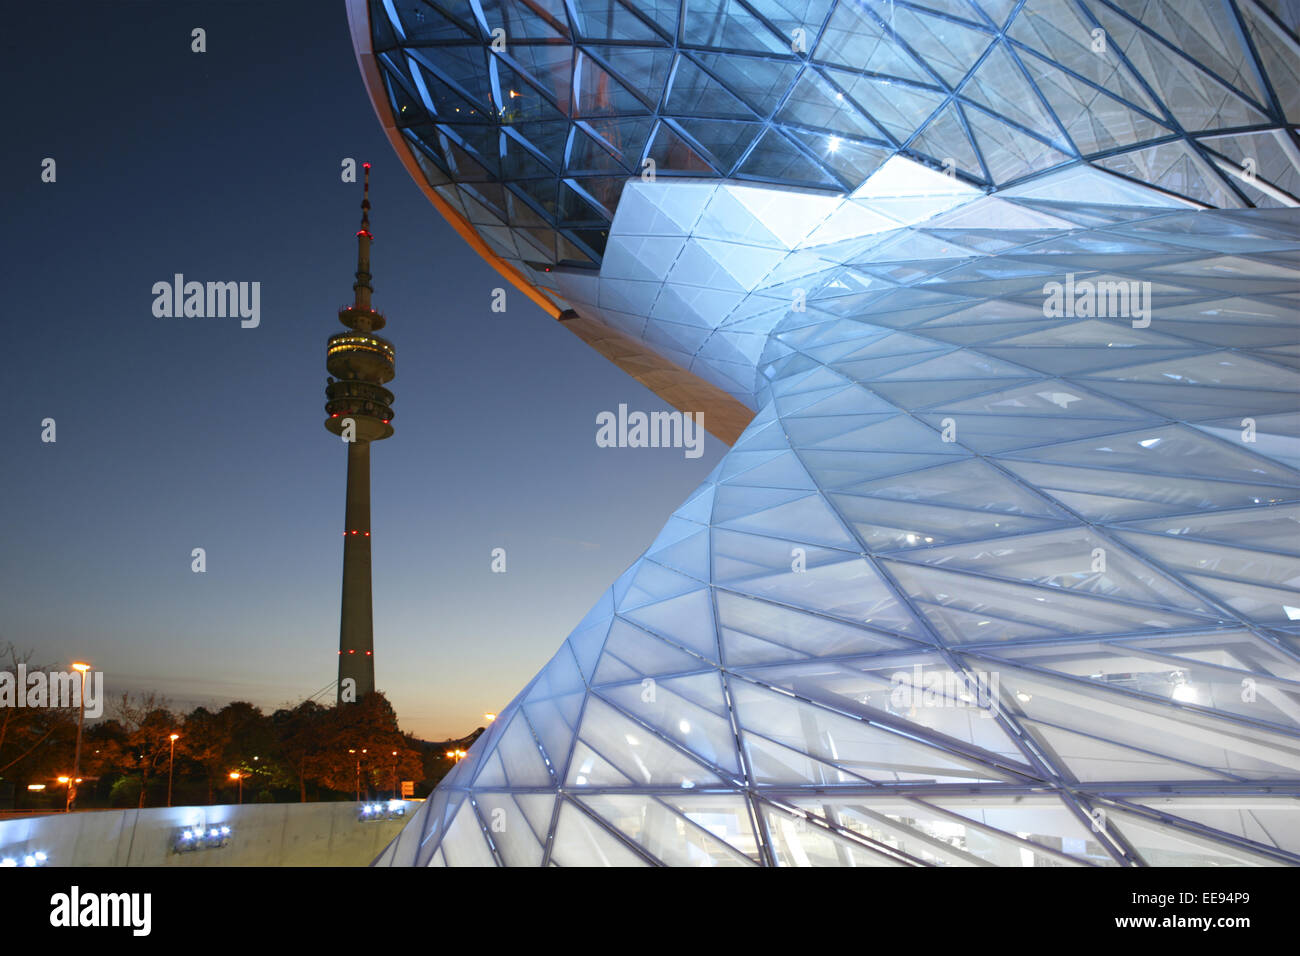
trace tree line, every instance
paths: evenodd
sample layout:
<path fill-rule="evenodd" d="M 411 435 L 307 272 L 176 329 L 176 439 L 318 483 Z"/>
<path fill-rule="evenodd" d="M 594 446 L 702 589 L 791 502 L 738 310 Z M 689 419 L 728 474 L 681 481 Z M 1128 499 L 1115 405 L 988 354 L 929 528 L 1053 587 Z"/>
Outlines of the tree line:
<path fill-rule="evenodd" d="M 76 809 L 166 806 L 170 787 L 172 805 L 248 802 L 273 802 L 387 798 L 400 795 L 401 781 L 413 781 L 416 796 L 425 796 L 455 762 L 447 751 L 467 748 L 483 729 L 455 741 L 425 742 L 401 731 L 395 711 L 383 693 L 375 692 L 354 703 L 327 707 L 311 700 L 267 714 L 252 703 L 237 701 L 215 710 L 203 707 L 179 714 L 159 694 L 124 695 L 111 704 L 107 718 L 85 725 L 80 757 L 80 784 L 75 791 Z M 0 708 L 0 809 L 64 809 L 69 784 L 59 780 L 73 775 L 78 714 L 77 708 Z M 21 660 L 11 647 L 7 655 L 15 665 Z"/>

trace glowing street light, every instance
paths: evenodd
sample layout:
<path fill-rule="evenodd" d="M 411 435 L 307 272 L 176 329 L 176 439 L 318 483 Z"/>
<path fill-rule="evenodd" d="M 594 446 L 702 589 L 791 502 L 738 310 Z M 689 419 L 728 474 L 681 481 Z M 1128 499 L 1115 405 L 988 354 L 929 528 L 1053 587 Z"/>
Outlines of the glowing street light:
<path fill-rule="evenodd" d="M 73 661 L 72 668 L 80 673 L 80 691 L 79 700 L 80 710 L 74 760 L 73 782 L 68 789 L 65 812 L 69 812 L 76 798 L 76 783 L 80 783 L 80 755 L 83 733 L 85 710 L 85 684 L 86 674 L 90 667 L 88 663 L 77 661 Z"/>
<path fill-rule="evenodd" d="M 76 789 L 76 785 L 82 782 L 82 778 L 65 775 L 61 775 L 56 778 L 58 783 L 67 787 L 70 795 L 75 794 Z M 65 812 L 68 812 L 68 807 L 71 802 L 71 795 L 65 805 Z"/>
<path fill-rule="evenodd" d="M 231 771 L 228 777 L 232 780 L 238 781 L 238 803 L 242 806 L 242 780 L 244 779 L 245 775 L 237 771 Z"/>
<path fill-rule="evenodd" d="M 174 773 L 174 756 L 175 744 L 180 735 L 174 733 L 169 736 L 170 744 L 169 769 L 169 776 L 167 806 L 172 807 L 172 797 Z"/>
<path fill-rule="evenodd" d="M 349 748 L 349 754 L 356 755 L 356 798 L 359 803 L 361 800 L 360 775 L 361 756 L 367 753 L 368 749 L 363 749 L 359 752 L 355 749 Z"/>

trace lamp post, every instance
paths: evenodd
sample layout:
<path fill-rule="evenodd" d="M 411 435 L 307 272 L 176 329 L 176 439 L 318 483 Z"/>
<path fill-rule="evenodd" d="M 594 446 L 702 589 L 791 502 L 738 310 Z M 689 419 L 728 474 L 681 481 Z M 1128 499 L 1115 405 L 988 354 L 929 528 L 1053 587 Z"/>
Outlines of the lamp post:
<path fill-rule="evenodd" d="M 349 748 L 349 753 L 356 756 L 356 797 L 358 804 L 361 800 L 360 774 L 361 760 L 361 756 L 367 753 L 368 749 L 363 749 L 359 752 L 355 749 Z"/>
<path fill-rule="evenodd" d="M 77 785 L 80 781 L 80 753 L 83 733 L 85 709 L 85 684 L 86 674 L 90 667 L 88 663 L 77 661 L 72 664 L 73 669 L 80 673 L 79 716 L 74 761 L 74 769 L 72 777 L 72 781 L 69 785 L 65 812 L 69 812 L 76 799 Z"/>
<path fill-rule="evenodd" d="M 232 780 L 238 781 L 238 804 L 242 806 L 242 780 L 244 779 L 244 775 L 237 771 L 231 771 L 228 777 Z"/>
<path fill-rule="evenodd" d="M 393 750 L 392 755 L 394 759 L 393 766 L 394 799 L 400 799 L 398 780 L 398 752 Z"/>
<path fill-rule="evenodd" d="M 167 806 L 171 808 L 172 804 L 173 783 L 174 775 L 174 756 L 175 744 L 180 735 L 174 733 L 170 735 L 169 777 Z"/>
<path fill-rule="evenodd" d="M 67 787 L 69 792 L 67 802 L 65 805 L 65 812 L 67 812 L 75 793 L 76 785 L 82 782 L 82 778 L 78 777 L 71 777 L 64 775 L 57 777 L 57 782 Z M 44 789 L 42 786 L 37 789 Z M 33 788 L 29 786 L 29 790 Z"/>

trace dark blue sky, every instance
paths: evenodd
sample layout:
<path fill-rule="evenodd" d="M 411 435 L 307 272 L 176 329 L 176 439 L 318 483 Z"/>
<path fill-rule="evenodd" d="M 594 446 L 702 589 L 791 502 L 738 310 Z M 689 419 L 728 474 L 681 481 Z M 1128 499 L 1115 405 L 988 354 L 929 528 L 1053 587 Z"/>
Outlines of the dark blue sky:
<path fill-rule="evenodd" d="M 505 282 L 458 238 L 409 180 L 373 115 L 355 63 L 342 2 L 12 4 L 4 37 L 10 141 L 2 157 L 5 193 L 5 432 L 0 461 L 0 636 L 49 664 L 84 657 L 105 673 L 109 695 L 155 689 L 181 707 L 243 698 L 268 708 L 299 700 L 332 682 L 336 666 L 346 451 L 324 428 L 325 339 L 341 329 L 334 312 L 350 298 L 360 186 L 339 181 L 342 158 L 372 161 L 375 298 L 397 350 L 395 437 L 373 448 L 374 587 L 377 683 L 393 700 L 405 729 L 433 738 L 465 734 L 517 692 L 720 457 L 724 446 L 708 437 L 703 458 L 686 460 L 680 449 L 603 449 L 595 446 L 595 416 L 622 403 L 646 411 L 668 407 L 511 290 L 505 315 L 490 311 L 491 290 Z M 193 280 L 261 282 L 261 326 L 241 330 L 238 319 L 154 318 L 151 287 L 178 272 Z M 508 573 L 490 573 L 490 551 L 507 548 Z M 190 52 L 192 28 L 206 29 L 208 53 Z M 207 573 L 190 571 L 194 547 L 207 549 Z M 40 422 L 57 421 L 57 444 L 42 444 Z M 57 161 L 57 182 L 39 181 L 46 156 Z"/>

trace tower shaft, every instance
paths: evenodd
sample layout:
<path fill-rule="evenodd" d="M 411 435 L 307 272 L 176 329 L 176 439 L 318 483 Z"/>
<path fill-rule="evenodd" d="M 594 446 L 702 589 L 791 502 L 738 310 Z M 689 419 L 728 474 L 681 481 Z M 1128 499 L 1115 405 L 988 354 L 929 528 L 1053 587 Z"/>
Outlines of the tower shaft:
<path fill-rule="evenodd" d="M 370 441 L 355 441 L 348 444 L 344 555 L 343 561 L 338 673 L 340 702 L 344 701 L 346 681 L 351 679 L 357 701 L 374 689 L 373 625 L 370 519 Z"/>

